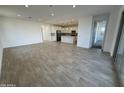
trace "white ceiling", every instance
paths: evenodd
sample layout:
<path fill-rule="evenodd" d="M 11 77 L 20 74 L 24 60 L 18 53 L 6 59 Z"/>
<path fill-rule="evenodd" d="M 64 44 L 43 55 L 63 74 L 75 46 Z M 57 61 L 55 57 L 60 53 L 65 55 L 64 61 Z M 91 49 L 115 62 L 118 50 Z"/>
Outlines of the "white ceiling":
<path fill-rule="evenodd" d="M 23 5 L 8 5 L 10 6 L 1 5 L 0 8 L 0 16 L 7 17 L 15 18 L 20 19 L 35 21 L 43 22 L 53 24 L 61 24 L 67 22 L 72 19 L 77 21 L 80 17 L 85 16 L 89 16 L 101 14 L 106 13 L 108 13 L 113 10 L 119 7 L 120 6 L 110 5 L 98 5 L 100 6 L 96 5 L 78 5 L 74 8 L 73 9 L 72 5 L 55 5 L 51 7 L 48 5 L 29 5 L 29 7 L 27 8 Z M 51 13 L 54 13 L 54 16 L 51 16 Z M 27 18 L 29 17 L 33 17 L 31 19 Z M 17 16 L 19 14 L 22 16 Z"/>

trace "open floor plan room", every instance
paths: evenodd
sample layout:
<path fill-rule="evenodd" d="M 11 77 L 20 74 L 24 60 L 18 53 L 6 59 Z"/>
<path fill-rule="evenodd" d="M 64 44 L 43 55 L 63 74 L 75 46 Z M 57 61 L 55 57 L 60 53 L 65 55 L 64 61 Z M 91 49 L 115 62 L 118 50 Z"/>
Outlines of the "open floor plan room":
<path fill-rule="evenodd" d="M 14 5 L 0 5 L 0 87 L 9 87 L 7 86 L 16 87 L 109 87 L 124 86 L 124 11 L 124 5 Z"/>

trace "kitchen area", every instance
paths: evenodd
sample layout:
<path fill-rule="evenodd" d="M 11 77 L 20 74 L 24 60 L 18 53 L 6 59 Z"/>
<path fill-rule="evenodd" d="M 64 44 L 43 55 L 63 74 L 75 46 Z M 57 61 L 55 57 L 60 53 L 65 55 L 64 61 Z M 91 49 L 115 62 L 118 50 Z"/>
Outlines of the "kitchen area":
<path fill-rule="evenodd" d="M 57 42 L 61 42 L 66 43 L 76 44 L 77 40 L 77 35 L 76 30 L 72 30 L 71 33 L 64 33 L 60 31 L 62 30 L 57 30 L 56 33 L 56 38 Z"/>
<path fill-rule="evenodd" d="M 43 39 L 44 42 L 52 42 L 65 43 L 72 44 L 76 45 L 77 43 L 78 29 L 78 21 L 76 20 L 77 21 L 73 20 L 69 20 L 71 21 L 65 22 L 65 21 L 61 23 L 48 24 L 42 25 L 42 29 Z"/>
<path fill-rule="evenodd" d="M 67 43 L 72 44 L 77 44 L 77 37 L 78 31 L 77 33 L 78 29 L 78 25 L 72 25 L 74 26 L 70 26 L 58 27 L 54 33 L 51 33 L 51 38 L 55 38 L 53 39 L 57 42 Z"/>

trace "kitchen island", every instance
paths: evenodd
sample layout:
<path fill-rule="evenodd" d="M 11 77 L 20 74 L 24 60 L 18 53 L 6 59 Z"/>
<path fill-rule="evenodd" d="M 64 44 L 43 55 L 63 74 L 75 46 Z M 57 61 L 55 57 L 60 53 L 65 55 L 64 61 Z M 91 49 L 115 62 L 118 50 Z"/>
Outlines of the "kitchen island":
<path fill-rule="evenodd" d="M 67 43 L 76 44 L 77 36 L 76 35 L 72 36 L 71 34 L 67 34 L 65 35 L 61 35 L 61 42 Z"/>

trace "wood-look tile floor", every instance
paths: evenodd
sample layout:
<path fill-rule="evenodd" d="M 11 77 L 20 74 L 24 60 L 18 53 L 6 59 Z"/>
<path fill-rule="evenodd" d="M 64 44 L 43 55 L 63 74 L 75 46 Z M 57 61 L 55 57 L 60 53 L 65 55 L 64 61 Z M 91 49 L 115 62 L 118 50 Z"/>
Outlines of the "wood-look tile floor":
<path fill-rule="evenodd" d="M 76 46 L 69 44 L 60 43 L 52 42 L 48 42 L 46 43 L 29 45 L 16 47 L 14 48 L 10 48 L 4 49 L 3 61 L 2 68 L 2 75 L 0 81 L 1 84 L 14 84 L 17 86 L 21 86 L 25 87 L 25 86 L 29 87 L 31 86 L 36 87 L 34 86 L 45 87 L 86 87 L 104 87 L 115 86 L 113 75 L 112 67 L 111 63 L 111 59 L 107 54 L 103 53 L 102 54 L 99 50 L 93 49 L 89 49 L 77 48 Z"/>

